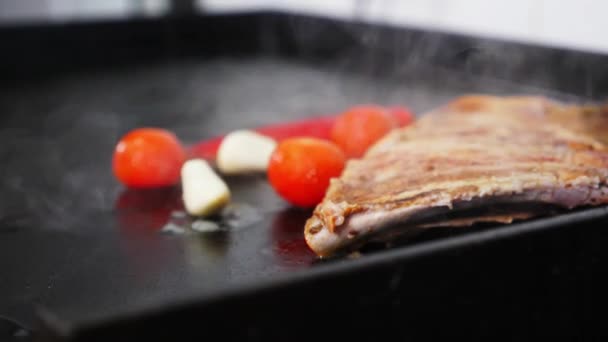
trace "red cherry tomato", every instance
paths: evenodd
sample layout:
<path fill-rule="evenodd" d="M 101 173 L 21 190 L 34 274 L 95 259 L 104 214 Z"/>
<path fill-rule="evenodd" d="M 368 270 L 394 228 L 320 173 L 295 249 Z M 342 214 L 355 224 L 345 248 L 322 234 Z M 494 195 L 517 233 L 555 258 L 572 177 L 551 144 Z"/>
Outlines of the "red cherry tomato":
<path fill-rule="evenodd" d="M 368 148 L 392 129 L 397 127 L 397 120 L 383 107 L 367 105 L 368 106 L 360 106 L 351 108 L 338 117 L 335 123 L 331 133 L 332 140 L 344 151 L 347 157 L 353 158 L 357 158 L 362 156 Z"/>
<path fill-rule="evenodd" d="M 305 207 L 311 207 L 319 203 L 322 199 L 329 184 L 330 178 L 339 176 L 344 167 L 346 159 L 344 154 L 339 147 L 329 141 L 313 138 L 290 138 L 280 143 L 272 154 L 268 169 L 268 178 L 270 183 L 280 196 L 296 206 Z"/>
<path fill-rule="evenodd" d="M 128 187 L 147 188 L 169 186 L 173 185 L 179 180 L 181 167 L 186 158 L 185 151 L 176 136 L 167 130 L 155 128 L 140 128 L 132 131 L 121 138 L 115 148 L 113 159 L 113 172 L 117 179 Z"/>

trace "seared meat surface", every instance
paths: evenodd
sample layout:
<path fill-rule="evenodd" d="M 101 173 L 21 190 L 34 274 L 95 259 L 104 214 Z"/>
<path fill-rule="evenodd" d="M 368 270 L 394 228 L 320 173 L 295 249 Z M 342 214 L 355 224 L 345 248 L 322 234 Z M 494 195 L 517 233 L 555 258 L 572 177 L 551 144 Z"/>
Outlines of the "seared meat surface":
<path fill-rule="evenodd" d="M 608 150 L 605 146 L 607 132 L 600 127 L 608 127 L 605 108 L 568 106 L 542 98 L 532 97 L 514 97 L 466 96 L 421 117 L 414 125 L 391 132 L 372 147 L 362 159 L 349 161 L 342 175 L 332 181 L 324 199 L 317 207 L 305 226 L 305 236 L 308 244 L 318 255 L 327 256 L 346 248 L 352 248 L 371 239 L 390 239 L 397 235 L 409 234 L 435 226 L 455 226 L 470 225 L 476 222 L 495 222 L 508 223 L 515 219 L 524 219 L 549 213 L 555 207 L 571 209 L 575 207 L 608 203 Z M 497 212 L 478 211 L 489 206 L 501 209 Z"/>

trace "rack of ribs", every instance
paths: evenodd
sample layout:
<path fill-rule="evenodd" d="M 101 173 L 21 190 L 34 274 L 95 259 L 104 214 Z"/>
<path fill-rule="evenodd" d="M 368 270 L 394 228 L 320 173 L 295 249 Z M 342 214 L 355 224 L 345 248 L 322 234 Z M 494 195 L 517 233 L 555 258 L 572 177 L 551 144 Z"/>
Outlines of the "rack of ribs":
<path fill-rule="evenodd" d="M 349 161 L 340 177 L 332 179 L 326 195 L 305 225 L 305 238 L 311 249 L 320 256 L 329 256 L 338 252 L 354 249 L 371 240 L 387 241 L 397 237 L 413 234 L 432 227 L 468 226 L 480 222 L 510 223 L 515 220 L 550 214 L 557 209 L 570 209 L 582 206 L 593 206 L 608 203 L 608 139 L 608 108 L 599 106 L 573 106 L 538 97 L 498 97 L 473 95 L 459 98 L 448 104 L 423 116 L 413 125 L 392 131 L 369 149 L 362 159 Z"/>

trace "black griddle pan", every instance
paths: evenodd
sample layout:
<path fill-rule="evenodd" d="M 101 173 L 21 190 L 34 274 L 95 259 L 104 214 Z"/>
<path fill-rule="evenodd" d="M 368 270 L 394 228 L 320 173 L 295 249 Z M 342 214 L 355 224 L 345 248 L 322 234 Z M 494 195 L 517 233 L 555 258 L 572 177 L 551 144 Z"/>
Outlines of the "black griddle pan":
<path fill-rule="evenodd" d="M 176 340 L 184 339 L 309 340 L 326 337 L 353 338 L 429 339 L 466 335 L 505 340 L 557 336 L 578 340 L 604 333 L 603 275 L 608 268 L 608 210 L 600 206 L 509 225 L 432 232 L 390 249 L 371 248 L 359 257 L 318 261 L 303 243 L 302 226 L 311 211 L 290 208 L 274 194 L 262 176 L 232 177 L 227 180 L 241 209 L 252 214 L 216 233 L 161 234 L 160 230 L 180 204 L 178 189 L 142 191 L 124 190 L 110 173 L 111 152 L 120 135 L 138 126 L 168 127 L 189 143 L 237 129 L 338 112 L 351 105 L 363 103 L 406 105 L 420 114 L 465 93 L 543 95 L 569 102 L 584 103 L 602 101 L 608 92 L 608 58 L 604 55 L 429 31 L 273 12 L 256 13 L 109 22 L 1 27 L 0 86 L 0 270 L 0 332 L 8 338 L 69 341 Z"/>

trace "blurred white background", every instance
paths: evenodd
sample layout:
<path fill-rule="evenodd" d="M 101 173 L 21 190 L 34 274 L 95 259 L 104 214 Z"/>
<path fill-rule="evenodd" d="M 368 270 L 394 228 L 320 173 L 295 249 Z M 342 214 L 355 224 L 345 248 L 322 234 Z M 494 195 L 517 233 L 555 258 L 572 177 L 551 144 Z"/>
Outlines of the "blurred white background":
<path fill-rule="evenodd" d="M 222 12 L 266 9 L 285 10 L 327 16 L 387 23 L 397 25 L 429 28 L 557 46 L 608 53 L 608 39 L 604 33 L 608 31 L 606 16 L 608 12 L 608 1 L 596 0 L 521 0 L 499 1 L 477 0 L 197 0 L 193 0 L 199 9 L 209 12 Z M 92 1 L 70 0 L 0 0 L 0 20 L 4 23 L 42 19 L 57 21 L 93 18 L 124 18 L 132 16 L 160 16 L 168 10 L 170 0 L 114 0 Z"/>

